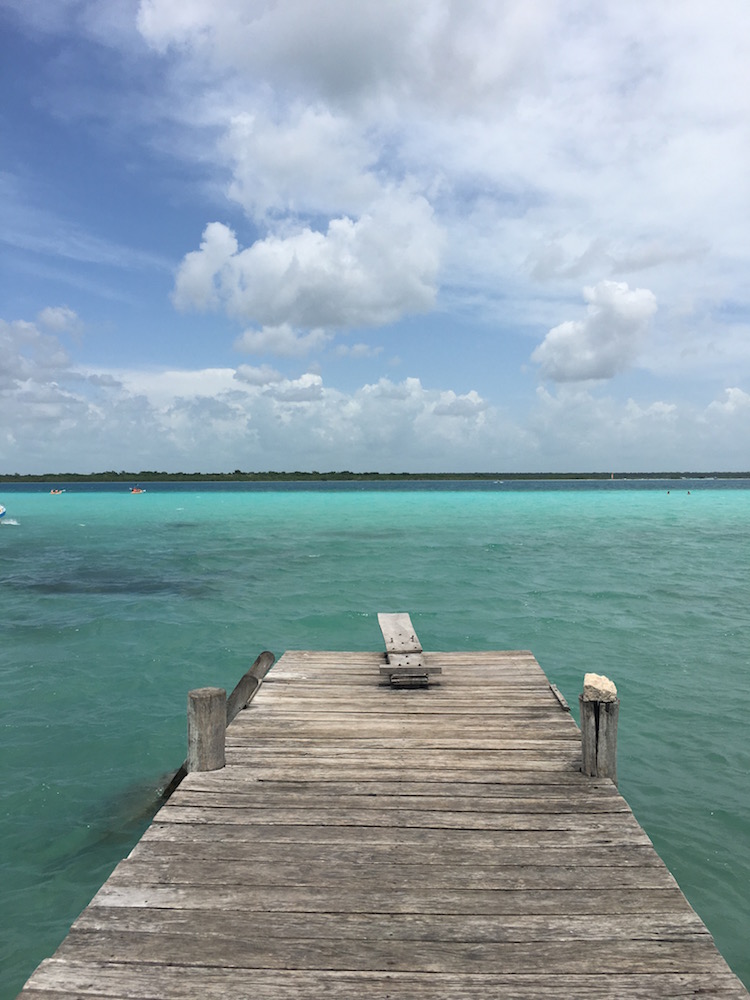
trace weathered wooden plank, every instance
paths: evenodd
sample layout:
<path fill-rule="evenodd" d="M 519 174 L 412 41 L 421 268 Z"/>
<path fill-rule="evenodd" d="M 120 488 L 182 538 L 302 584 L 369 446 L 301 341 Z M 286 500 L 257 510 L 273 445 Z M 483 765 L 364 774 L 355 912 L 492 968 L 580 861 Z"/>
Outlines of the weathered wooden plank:
<path fill-rule="evenodd" d="M 393 793 L 384 795 L 360 791 L 337 795 L 334 791 L 326 790 L 325 810 L 410 810 L 461 813 L 543 814 L 579 814 L 583 807 L 588 815 L 618 813 L 626 815 L 634 826 L 638 826 L 627 804 L 617 796 L 596 797 L 567 795 L 517 798 L 506 796 L 455 796 L 423 795 L 415 796 Z M 256 783 L 256 786 L 245 785 L 233 792 L 230 799 L 223 790 L 180 789 L 174 797 L 173 806 L 209 809 L 239 808 L 264 810 L 271 807 L 320 809 L 320 790 L 311 788 L 304 792 L 293 792 L 287 788 L 275 789 L 272 783 Z"/>
<path fill-rule="evenodd" d="M 386 889 L 408 889 L 418 886 L 422 889 L 518 889 L 551 891 L 569 889 L 631 888 L 654 889 L 671 887 L 675 883 L 666 870 L 653 867 L 629 868 L 625 867 L 567 868 L 539 865 L 528 866 L 488 864 L 471 870 L 445 865 L 365 865 L 326 862 L 321 864 L 310 862 L 298 863 L 293 857 L 284 865 L 260 862 L 252 865 L 252 878 L 255 885 L 339 887 Z M 110 876 L 113 885 L 164 884 L 187 885 L 223 885 L 236 883 L 239 876 L 236 862 L 218 860 L 209 865 L 200 860 L 194 862 L 177 857 L 153 857 L 146 861 L 134 856 L 119 863 Z"/>
<path fill-rule="evenodd" d="M 422 702 L 420 697 L 425 688 L 413 694 L 397 691 L 389 687 L 387 698 L 379 705 L 377 700 L 363 698 L 353 702 L 328 701 L 328 710 L 322 709 L 323 700 L 303 702 L 289 701 L 285 704 L 265 703 L 257 702 L 239 716 L 234 726 L 248 726 L 262 722 L 270 723 L 274 715 L 286 721 L 304 723 L 312 718 L 342 718 L 348 715 L 366 721 L 378 717 L 386 721 L 410 720 L 438 723 L 443 720 L 458 725 L 462 722 L 469 724 L 475 719 L 475 725 L 487 728 L 513 721 L 513 717 L 536 719 L 539 726 L 548 720 L 553 727 L 578 729 L 572 717 L 561 711 L 555 702 L 530 697 L 521 702 L 508 699 L 487 700 L 487 712 L 478 717 L 475 705 L 472 712 L 470 703 L 453 706 Z M 392 696 L 400 696 L 406 704 L 400 705 L 393 702 Z"/>
<path fill-rule="evenodd" d="M 393 765 L 393 757 L 388 765 L 365 762 L 352 758 L 322 758 L 306 757 L 302 763 L 291 755 L 275 761 L 269 756 L 262 762 L 257 761 L 251 752 L 237 753 L 231 752 L 230 769 L 241 769 L 248 780 L 263 781 L 281 780 L 296 781 L 303 779 L 324 782 L 337 779 L 356 781 L 378 781 L 389 777 L 393 780 L 404 774 L 403 769 Z M 499 770 L 495 765 L 480 767 L 474 765 L 447 767 L 431 767 L 429 761 L 421 761 L 413 773 L 406 775 L 407 779 L 417 777 L 426 781 L 458 780 L 480 784 L 496 783 L 528 785 L 532 783 L 552 787 L 577 787 L 579 779 L 588 780 L 576 770 L 561 772 L 555 769 L 512 769 L 506 766 Z"/>
<path fill-rule="evenodd" d="M 530 650 L 500 650 L 456 651 L 430 650 L 430 655 L 450 662 L 466 664 L 477 667 L 498 662 L 516 662 L 528 664 L 538 670 L 542 669 Z M 282 662 L 284 667 L 294 666 L 298 664 L 318 664 L 328 669 L 329 665 L 335 665 L 347 662 L 371 663 L 382 658 L 382 652 L 372 651 L 310 650 L 292 650 L 285 651 Z"/>
<path fill-rule="evenodd" d="M 421 653 L 408 652 L 410 653 L 389 653 L 388 658 L 388 665 L 379 667 L 379 676 L 384 677 L 392 677 L 395 672 L 405 674 L 411 672 L 437 675 L 442 673 L 442 668 L 433 666 L 425 666 Z"/>
<path fill-rule="evenodd" d="M 440 812 L 535 813 L 580 813 L 583 807 L 590 816 L 596 813 L 623 813 L 636 823 L 627 803 L 616 795 L 600 796 L 585 795 L 587 802 L 582 802 L 580 796 L 567 795 L 512 798 L 508 795 L 498 796 L 436 795 L 410 795 L 396 790 L 382 794 L 351 790 L 339 794 L 327 788 L 324 802 L 326 810 L 376 809 L 380 812 L 385 809 L 414 809 Z M 230 800 L 223 789 L 214 790 L 189 788 L 181 789 L 176 793 L 173 805 L 223 809 L 228 808 L 264 809 L 268 807 L 305 808 L 320 806 L 320 791 L 312 788 L 295 793 L 286 787 L 277 789 L 271 782 L 256 782 L 255 786 L 245 785 L 235 790 Z"/>
<path fill-rule="evenodd" d="M 551 713 L 551 703 L 515 704 L 507 702 L 494 704 L 486 716 L 477 717 L 476 713 L 426 710 L 427 706 L 423 706 L 421 711 L 376 712 L 364 710 L 366 706 L 359 706 L 360 710 L 346 706 L 339 709 L 335 704 L 327 711 L 307 705 L 299 711 L 285 711 L 283 707 L 274 707 L 255 705 L 241 713 L 227 732 L 252 731 L 265 727 L 271 732 L 291 729 L 303 731 L 309 726 L 320 726 L 326 723 L 350 726 L 354 723 L 374 727 L 382 721 L 382 735 L 387 734 L 389 730 L 411 726 L 423 731 L 445 726 L 458 730 L 491 732 L 506 724 L 513 725 L 514 721 L 545 728 L 548 721 L 550 731 L 565 731 L 581 735 L 572 717 L 557 709 Z M 403 697 L 413 699 L 415 695 L 403 693 Z"/>
<path fill-rule="evenodd" d="M 380 676 L 380 666 L 388 664 L 380 664 L 372 669 L 368 668 L 359 675 L 345 669 L 319 678 L 311 671 L 286 677 L 282 674 L 273 680 L 267 678 L 258 697 L 268 699 L 272 690 L 295 685 L 307 685 L 315 690 L 318 694 L 339 689 L 344 682 L 347 686 L 350 694 L 360 692 L 367 697 L 374 694 L 384 698 L 396 699 L 400 694 L 389 687 L 387 677 Z M 400 695 L 405 699 L 410 698 L 416 700 L 428 698 L 427 691 L 444 694 L 450 689 L 464 695 L 477 688 L 478 678 L 453 677 L 447 673 L 445 668 L 441 668 L 441 673 L 435 677 L 429 687 L 411 695 Z M 514 679 L 523 684 L 529 677 L 524 671 L 506 677 L 503 682 L 495 682 L 489 675 L 486 680 L 488 699 L 502 697 L 508 693 L 508 688 Z M 549 690 L 550 699 L 554 697 Z"/>
<path fill-rule="evenodd" d="M 346 781 L 351 783 L 370 782 L 393 784 L 404 783 L 405 789 L 416 779 L 418 783 L 428 783 L 434 786 L 446 785 L 451 787 L 457 782 L 469 785 L 480 785 L 487 789 L 509 787 L 511 795 L 522 794 L 520 789 L 544 786 L 545 792 L 557 789 L 563 794 L 569 789 L 581 792 L 606 785 L 607 794 L 618 793 L 610 779 L 589 778 L 575 770 L 553 771 L 537 771 L 506 768 L 499 770 L 478 769 L 473 767 L 455 768 L 420 766 L 418 775 L 404 775 L 402 771 L 392 775 L 384 774 L 382 768 L 362 763 L 357 768 L 338 765 L 334 771 L 312 758 L 306 758 L 303 769 L 294 767 L 294 757 L 288 758 L 277 767 L 269 758 L 262 768 L 229 768 L 212 774 L 212 778 L 218 783 L 225 781 L 232 785 L 234 775 L 238 773 L 240 782 L 262 783 L 280 781 L 297 785 L 301 782 L 319 784 L 323 793 L 330 782 Z M 189 782 L 194 782 L 198 775 L 191 775 Z M 290 771 L 301 772 L 289 776 Z M 279 771 L 279 775 L 273 775 L 274 770 Z"/>
<path fill-rule="evenodd" d="M 330 1000 L 351 1000 L 355 997 L 366 997 L 370 1000 L 495 1000 L 506 997 L 515 1000 L 568 1000 L 601 1000 L 606 996 L 634 1000 L 656 1000 L 660 998 L 704 996 L 716 1000 L 743 1000 L 747 995 L 730 972 L 625 974 L 618 976 L 616 993 L 610 991 L 611 981 L 604 973 L 576 975 L 526 970 L 523 974 L 452 972 L 437 977 L 430 973 L 398 972 L 343 972 L 331 970 L 255 970 L 238 977 L 236 970 L 193 965 L 188 976 L 182 964 L 145 966 L 102 961 L 66 961 L 52 958 L 43 963 L 33 977 L 34 986 L 23 992 L 23 1000 L 45 1000 L 53 994 L 60 1000 L 85 997 L 91 1000 L 153 1000 L 154 996 L 171 1000 L 226 1000 L 227 996 L 241 1000 L 294 1000 L 324 996 Z"/>
<path fill-rule="evenodd" d="M 179 955 L 182 966 L 214 965 L 241 970 L 277 968 L 359 970 L 389 969 L 394 971 L 444 973 L 468 967 L 477 972 L 493 972 L 501 969 L 507 974 L 526 972 L 530 967 L 554 969 L 563 974 L 590 974 L 607 967 L 609 975 L 664 972 L 710 972 L 716 965 L 716 952 L 709 938 L 665 941 L 631 940 L 589 941 L 585 948 L 571 946 L 571 942 L 421 942 L 417 949 L 411 941 L 350 940 L 344 948 L 338 940 L 264 937 L 255 926 L 245 930 L 238 926 L 232 935 L 123 933 L 72 930 L 58 950 L 59 957 L 86 961 L 105 955 L 109 960 L 137 963 L 163 962 L 164 954 Z"/>
<path fill-rule="evenodd" d="M 280 735 L 276 738 L 266 736 L 256 745 L 246 738 L 233 739 L 227 743 L 226 752 L 247 756 L 248 750 L 255 751 L 258 762 L 277 756 L 294 756 L 322 760 L 333 757 L 348 757 L 360 760 L 364 766 L 387 763 L 400 751 L 405 752 L 424 763 L 434 759 L 436 767 L 444 767 L 449 771 L 464 766 L 481 765 L 484 759 L 490 760 L 493 766 L 509 766 L 515 758 L 519 761 L 517 769 L 525 768 L 530 760 L 546 761 L 559 771 L 561 764 L 568 765 L 581 757 L 579 743 L 564 733 L 556 745 L 553 739 L 536 743 L 517 734 L 506 739 L 476 737 L 464 739 L 448 737 L 421 740 L 417 738 L 392 736 L 388 738 L 364 737 L 359 741 L 354 736 L 326 737 L 325 732 L 297 738 Z"/>
<path fill-rule="evenodd" d="M 409 809 L 376 810 L 329 808 L 324 807 L 291 809 L 267 807 L 258 809 L 228 805 L 219 809 L 175 805 L 160 817 L 160 822 L 211 822 L 219 819 L 224 824 L 251 824 L 258 827 L 291 825 L 316 827 L 325 826 L 447 829 L 537 830 L 550 832 L 579 831 L 591 837 L 617 838 L 620 844 L 626 836 L 634 838 L 636 843 L 648 838 L 633 817 L 626 814 L 603 813 L 583 815 L 571 813 L 523 813 L 461 812 Z"/>
<path fill-rule="evenodd" d="M 457 653 L 430 649 L 423 651 L 430 660 L 459 669 L 480 672 L 489 668 L 496 670 L 511 669 L 526 670 L 530 673 L 544 672 L 532 654 L 507 652 L 500 650 Z M 346 665 L 364 669 L 384 660 L 387 652 L 359 652 L 323 651 L 319 652 L 307 651 L 286 651 L 277 668 L 288 672 L 312 670 L 321 672 L 328 671 L 329 666 L 340 668 Z"/>
<path fill-rule="evenodd" d="M 653 915 L 645 913 L 631 914 L 548 915 L 528 914 L 509 916 L 466 915 L 460 922 L 445 914 L 336 913 L 318 914 L 287 912 L 265 913 L 263 920 L 263 936 L 315 941 L 329 939 L 349 942 L 375 938 L 381 941 L 414 942 L 512 943 L 570 941 L 587 942 L 626 938 L 640 941 L 701 940 L 708 937 L 708 931 L 694 912 L 683 910 L 678 913 Z M 208 935 L 232 938 L 238 931 L 257 935 L 257 915 L 248 913 L 242 908 L 212 911 L 181 909 L 167 909 L 144 906 L 123 908 L 88 907 L 74 923 L 73 930 L 81 932 Z"/>
<path fill-rule="evenodd" d="M 464 851 L 485 849 L 484 865 L 504 859 L 506 850 L 511 857 L 515 850 L 525 848 L 534 851 L 546 848 L 576 850 L 583 856 L 590 850 L 601 848 L 617 854 L 608 864 L 619 866 L 620 852 L 627 847 L 651 847 L 645 832 L 622 829 L 593 837 L 592 829 L 560 830 L 445 828 L 415 826 L 399 828 L 398 845 L 423 845 L 423 861 L 436 856 L 439 851 L 448 852 L 452 864 L 457 864 Z M 288 824 L 280 826 L 223 823 L 224 814 L 217 814 L 214 823 L 206 813 L 199 813 L 197 822 L 183 814 L 153 826 L 153 837 L 164 840 L 183 841 L 192 836 L 197 842 L 209 838 L 220 838 L 228 843 L 234 840 L 253 839 L 281 845 L 319 844 L 332 845 L 360 845 L 364 851 L 375 845 L 395 846 L 393 826 L 305 825 Z"/>
<path fill-rule="evenodd" d="M 147 883 L 130 886 L 109 881 L 98 891 L 92 905 L 102 907 L 134 907 L 151 906 L 161 909 L 233 910 L 239 908 L 255 912 L 288 911 L 306 913 L 438 913 L 463 917 L 470 915 L 524 915 L 531 912 L 538 915 L 579 915 L 660 913 L 669 914 L 685 912 L 685 898 L 675 884 L 657 889 L 618 887 L 598 887 L 596 893 L 582 889 L 548 890 L 448 889 L 411 887 L 406 889 L 331 885 L 323 892 L 316 886 L 241 885 L 236 881 L 225 885 L 196 885 Z"/>
<path fill-rule="evenodd" d="M 305 717 L 285 716 L 282 712 L 276 720 L 270 715 L 253 714 L 250 710 L 228 730 L 228 741 L 242 737 L 291 735 L 301 739 L 313 735 L 350 736 L 360 734 L 361 739 L 394 736 L 436 738 L 436 730 L 446 730 L 449 735 L 466 739 L 478 736 L 502 738 L 504 725 L 513 726 L 515 720 L 521 733 L 523 721 L 540 731 L 550 710 L 540 707 L 537 711 L 512 712 L 508 706 L 505 712 L 499 712 L 490 720 L 475 721 L 464 716 L 414 714 L 405 718 L 397 716 L 390 717 L 364 713 L 353 717 L 347 713 L 305 713 Z M 565 715 L 560 715 L 551 726 L 545 728 L 549 735 L 544 740 L 558 738 L 560 734 L 580 739 L 577 728 Z"/>
<path fill-rule="evenodd" d="M 374 730 L 367 729 L 358 738 L 355 729 L 333 731 L 329 725 L 322 725 L 318 728 L 310 725 L 303 736 L 298 737 L 281 734 L 275 737 L 267 733 L 260 734 L 256 743 L 250 733 L 235 733 L 227 745 L 239 750 L 249 747 L 257 750 L 274 752 L 285 748 L 295 752 L 357 752 L 361 759 L 361 750 L 378 750 L 385 751 L 412 750 L 426 752 L 433 750 L 460 751 L 491 751 L 533 754 L 548 757 L 556 752 L 580 755 L 580 745 L 574 734 L 560 733 L 557 738 L 539 739 L 518 735 L 505 738 L 481 732 L 473 736 L 456 737 L 449 730 L 446 736 L 426 736 L 421 740 L 418 734 L 408 736 L 409 730 L 405 728 L 402 735 L 395 733 L 381 737 L 376 736 Z"/>
<path fill-rule="evenodd" d="M 506 687 L 514 680 L 525 686 L 534 683 L 549 685 L 549 681 L 539 665 L 535 661 L 517 662 L 500 657 L 493 662 L 478 663 L 460 662 L 444 655 L 423 650 L 422 655 L 425 662 L 431 665 L 440 666 L 445 672 L 445 679 L 452 681 L 463 681 L 474 684 L 488 682 L 491 686 Z M 315 683 L 324 682 L 327 677 L 351 676 L 353 687 L 370 686 L 366 683 L 377 677 L 379 668 L 387 664 L 387 654 L 371 655 L 365 660 L 352 660 L 345 653 L 342 659 L 328 664 L 306 663 L 290 664 L 285 655 L 266 677 L 266 682 L 275 687 L 282 683 L 287 687 L 290 679 L 310 678 Z"/>
<path fill-rule="evenodd" d="M 497 713 L 483 725 L 471 721 L 464 727 L 453 717 L 434 715 L 414 715 L 402 721 L 385 719 L 382 727 L 377 727 L 374 715 L 363 714 L 357 718 L 346 720 L 340 717 L 310 717 L 296 725 L 293 719 L 280 719 L 275 727 L 270 717 L 250 716 L 234 724 L 227 732 L 226 743 L 246 742 L 254 737 L 259 741 L 287 739 L 297 741 L 329 736 L 333 739 L 357 738 L 357 723 L 361 732 L 361 739 L 405 739 L 435 741 L 443 737 L 465 742 L 470 739 L 499 740 L 542 740 L 547 749 L 551 741 L 558 739 L 574 740 L 580 744 L 580 734 L 570 719 L 561 713 L 549 726 L 545 726 L 544 710 L 532 710 L 525 713 L 507 709 Z"/>
<path fill-rule="evenodd" d="M 422 648 L 408 613 L 378 613 L 378 623 L 384 638 L 387 653 L 420 653 Z"/>
<path fill-rule="evenodd" d="M 649 843 L 620 844 L 615 853 L 611 845 L 582 848 L 580 844 L 561 846 L 535 843 L 534 838 L 506 839 L 500 844 L 476 846 L 433 845 L 407 841 L 400 835 L 397 843 L 358 843 L 356 838 L 335 844 L 336 863 L 360 863 L 364 865 L 432 865 L 475 866 L 500 861 L 507 866 L 529 867 L 535 864 L 557 867 L 663 867 Z M 245 827 L 229 828 L 229 835 L 224 836 L 224 829 L 205 825 L 187 828 L 182 824 L 166 824 L 160 831 L 162 835 L 142 839 L 128 857 L 141 860 L 170 856 L 179 844 L 180 855 L 185 859 L 211 861 L 220 860 L 235 861 L 242 864 L 263 861 L 285 864 L 289 856 L 289 842 L 270 842 L 258 838 L 256 831 L 247 831 L 244 836 L 231 836 L 231 830 L 246 831 Z M 301 840 L 293 843 L 295 857 L 299 863 L 320 862 L 330 861 L 332 844 L 316 840 L 309 842 Z"/>
<path fill-rule="evenodd" d="M 284 781 L 298 782 L 302 780 L 325 784 L 330 781 L 343 780 L 355 782 L 417 780 L 434 783 L 458 781 L 486 786 L 543 786 L 548 789 L 556 788 L 562 790 L 569 788 L 580 789 L 581 773 L 575 770 L 565 771 L 502 767 L 477 767 L 472 757 L 466 767 L 430 766 L 429 761 L 420 761 L 415 774 L 405 774 L 396 767 L 390 774 L 381 763 L 362 763 L 340 758 L 308 758 L 301 768 L 293 758 L 284 757 L 277 762 L 266 760 L 259 766 L 250 763 L 242 769 L 248 780 L 261 782 Z"/>
<path fill-rule="evenodd" d="M 208 775 L 198 772 L 191 775 L 184 784 L 183 791 L 223 791 L 227 794 L 256 792 L 266 790 L 270 793 L 311 794 L 318 796 L 341 796 L 353 794 L 379 795 L 434 796 L 443 793 L 450 798 L 540 798 L 553 801 L 561 799 L 578 804 L 578 808 L 587 809 L 594 803 L 616 800 L 625 811 L 630 809 L 610 779 L 590 779 L 575 772 L 564 776 L 572 780 L 562 783 L 559 775 L 541 775 L 542 781 L 509 781 L 507 772 L 497 776 L 488 776 L 484 782 L 473 782 L 446 777 L 432 780 L 414 780 L 401 777 L 386 779 L 381 775 L 376 779 L 363 782 L 348 780 L 335 776 L 326 780 L 304 777 L 293 780 L 258 779 L 226 768 L 219 772 Z"/>
<path fill-rule="evenodd" d="M 369 691 L 358 697 L 326 697 L 324 693 L 316 689 L 313 696 L 302 698 L 294 697 L 291 691 L 277 697 L 278 689 L 274 689 L 273 696 L 263 699 L 260 695 L 245 715 L 245 719 L 272 718 L 277 714 L 285 718 L 303 721 L 312 713 L 318 714 L 355 716 L 376 715 L 385 718 L 395 717 L 407 719 L 425 717 L 435 720 L 446 718 L 477 717 L 477 708 L 475 699 L 452 700 L 433 684 L 425 691 L 433 693 L 439 691 L 440 698 L 410 697 L 407 701 L 400 692 L 395 692 L 390 688 L 378 688 L 374 693 Z M 526 707 L 542 708 L 552 722 L 556 718 L 549 713 L 550 700 L 534 690 L 520 698 L 508 698 L 503 694 L 495 700 L 488 700 L 482 711 L 482 718 L 493 724 L 495 717 L 508 715 L 511 709 L 521 710 Z M 565 722 L 562 712 L 558 719 Z"/>
<path fill-rule="evenodd" d="M 532 710 L 526 714 L 508 710 L 496 714 L 483 725 L 471 721 L 464 727 L 453 717 L 434 715 L 415 715 L 403 720 L 386 720 L 382 727 L 377 727 L 374 715 L 364 714 L 349 720 L 338 717 L 310 717 L 296 725 L 294 720 L 280 720 L 276 727 L 268 717 L 252 716 L 235 723 L 227 732 L 226 744 L 247 742 L 255 737 L 259 743 L 286 739 L 297 742 L 328 737 L 338 740 L 357 738 L 357 722 L 361 733 L 360 740 L 375 739 L 397 741 L 404 739 L 434 741 L 443 738 L 466 742 L 473 739 L 488 740 L 542 740 L 545 749 L 550 749 L 550 742 L 556 740 L 574 740 L 580 745 L 580 734 L 569 718 L 561 714 L 549 726 L 545 726 L 544 712 Z"/>
<path fill-rule="evenodd" d="M 300 750 L 295 754 L 284 755 L 282 751 L 264 753 L 255 751 L 250 747 L 227 746 L 226 751 L 226 764 L 254 768 L 256 773 L 266 765 L 271 768 L 280 766 L 286 755 L 288 764 L 294 764 L 293 773 L 305 774 L 308 764 L 327 768 L 330 775 L 335 776 L 336 769 L 347 766 L 355 767 L 359 764 L 364 772 L 367 768 L 379 768 L 382 777 L 389 771 L 398 772 L 409 766 L 409 776 L 424 775 L 426 770 L 463 773 L 463 767 L 493 773 L 511 768 L 516 771 L 545 771 L 557 773 L 562 765 L 578 770 L 581 763 L 580 751 L 574 747 L 555 756 L 532 751 L 460 750 L 401 748 L 401 754 L 382 749 L 369 751 L 365 764 L 362 756 L 345 747 L 327 747 L 319 754 Z"/>
<path fill-rule="evenodd" d="M 616 847 L 623 844 L 638 845 L 651 843 L 646 833 L 637 826 L 607 824 L 607 831 L 593 829 L 603 824 L 592 823 L 579 829 L 547 829 L 540 823 L 537 829 L 524 828 L 520 823 L 518 830 L 500 826 L 473 827 L 466 823 L 463 827 L 421 825 L 394 827 L 390 824 L 376 825 L 336 823 L 314 826 L 302 823 L 260 824 L 231 822 L 239 817 L 228 816 L 227 811 L 191 810 L 182 809 L 165 815 L 157 825 L 166 829 L 177 826 L 212 827 L 214 836 L 241 836 L 241 827 L 249 827 L 257 836 L 283 843 L 295 843 L 302 840 L 333 844 L 355 842 L 365 844 L 394 842 L 393 829 L 399 829 L 399 843 L 422 842 L 426 844 L 452 844 L 460 851 L 463 838 L 471 838 L 467 842 L 487 845 L 488 849 L 500 850 L 506 844 L 513 846 L 525 843 L 539 847 Z M 253 815 L 245 813 L 249 820 Z"/>

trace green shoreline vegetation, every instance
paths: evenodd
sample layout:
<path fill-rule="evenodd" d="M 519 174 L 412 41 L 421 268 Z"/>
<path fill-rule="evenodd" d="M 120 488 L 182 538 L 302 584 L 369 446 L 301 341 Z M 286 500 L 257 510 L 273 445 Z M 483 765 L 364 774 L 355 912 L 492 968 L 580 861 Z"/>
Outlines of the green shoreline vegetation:
<path fill-rule="evenodd" d="M 401 481 L 454 481 L 611 480 L 750 479 L 750 472 L 573 472 L 558 473 L 540 472 L 455 473 L 363 472 L 339 471 L 321 472 L 281 471 L 247 472 L 239 470 L 229 473 L 169 473 L 156 471 L 118 472 L 112 470 L 98 473 L 0 474 L 0 483 L 56 483 L 101 482 L 125 483 L 142 482 L 252 482 Z"/>

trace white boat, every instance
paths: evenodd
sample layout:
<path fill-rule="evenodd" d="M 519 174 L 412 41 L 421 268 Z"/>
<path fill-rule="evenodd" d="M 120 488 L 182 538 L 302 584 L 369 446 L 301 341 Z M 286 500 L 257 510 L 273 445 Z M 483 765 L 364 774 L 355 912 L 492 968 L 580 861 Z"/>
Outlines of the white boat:
<path fill-rule="evenodd" d="M 4 506 L 0 505 L 0 518 L 2 518 L 6 513 L 6 509 Z"/>

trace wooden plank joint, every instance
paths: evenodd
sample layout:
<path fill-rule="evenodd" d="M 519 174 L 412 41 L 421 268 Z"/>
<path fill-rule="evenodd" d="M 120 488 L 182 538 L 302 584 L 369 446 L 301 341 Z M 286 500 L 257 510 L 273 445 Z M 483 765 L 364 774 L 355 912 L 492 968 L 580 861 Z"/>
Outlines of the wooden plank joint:
<path fill-rule="evenodd" d="M 401 667 L 395 667 L 390 665 L 380 668 L 380 675 L 388 678 L 392 687 L 399 688 L 417 688 L 429 686 L 430 676 L 442 673 L 442 667 L 428 667 L 423 664 L 413 666 Z"/>

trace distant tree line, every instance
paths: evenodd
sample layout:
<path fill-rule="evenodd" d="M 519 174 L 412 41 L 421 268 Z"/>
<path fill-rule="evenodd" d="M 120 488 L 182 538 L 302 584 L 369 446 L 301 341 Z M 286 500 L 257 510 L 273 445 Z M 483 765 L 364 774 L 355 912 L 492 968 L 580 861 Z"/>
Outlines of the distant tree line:
<path fill-rule="evenodd" d="M 137 472 L 112 470 L 94 473 L 0 474 L 0 482 L 15 483 L 66 482 L 173 482 L 177 481 L 248 482 L 331 481 L 419 481 L 481 480 L 485 481 L 566 480 L 579 480 L 692 479 L 720 478 L 727 479 L 739 479 L 750 478 L 750 472 L 632 472 L 628 473 L 592 472 L 568 472 L 564 473 L 534 472 L 459 473 L 453 472 L 429 473 L 391 472 L 387 473 L 339 471 L 320 472 L 284 471 L 243 471 L 238 469 L 233 472 L 206 473 L 192 472 L 167 473 L 162 471 L 144 470 Z"/>

